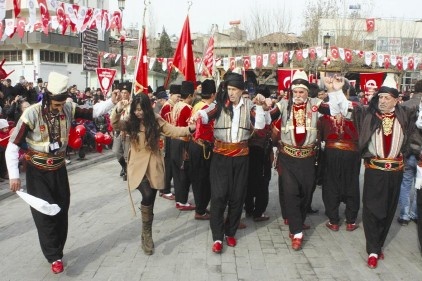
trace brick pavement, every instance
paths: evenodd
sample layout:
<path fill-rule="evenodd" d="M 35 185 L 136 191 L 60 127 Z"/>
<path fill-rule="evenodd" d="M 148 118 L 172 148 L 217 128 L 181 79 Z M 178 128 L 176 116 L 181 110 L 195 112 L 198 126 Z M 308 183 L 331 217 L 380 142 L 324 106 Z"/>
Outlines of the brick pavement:
<path fill-rule="evenodd" d="M 175 209 L 173 202 L 157 197 L 153 230 L 156 252 L 151 256 L 144 255 L 140 245 L 141 224 L 139 210 L 137 217 L 133 217 L 125 184 L 118 175 L 120 169 L 115 159 L 95 165 L 91 165 L 69 173 L 72 194 L 70 212 L 70 228 L 64 256 L 65 270 L 61 275 L 53 275 L 40 250 L 35 228 L 27 205 L 15 195 L 0 201 L 0 245 L 2 261 L 0 271 L 1 280 L 139 280 L 147 281 L 178 280 L 182 281 L 215 280 L 241 280 L 245 281 L 266 280 L 422 280 L 422 260 L 417 241 L 416 226 L 414 222 L 403 228 L 394 221 L 385 248 L 385 260 L 380 261 L 377 269 L 367 269 L 363 227 L 349 233 L 343 224 L 339 232 L 331 232 L 326 228 L 320 189 L 315 191 L 313 207 L 320 210 L 319 214 L 309 216 L 307 221 L 312 227 L 305 232 L 305 240 L 302 251 L 291 250 L 287 226 L 283 225 L 279 210 L 276 178 L 274 174 L 270 186 L 269 221 L 256 223 L 249 219 L 243 219 L 248 227 L 237 232 L 238 244 L 235 248 L 224 247 L 222 255 L 211 253 L 212 239 L 208 221 L 194 221 L 192 212 L 181 212 Z M 141 198 L 138 192 L 132 194 L 137 207 Z"/>

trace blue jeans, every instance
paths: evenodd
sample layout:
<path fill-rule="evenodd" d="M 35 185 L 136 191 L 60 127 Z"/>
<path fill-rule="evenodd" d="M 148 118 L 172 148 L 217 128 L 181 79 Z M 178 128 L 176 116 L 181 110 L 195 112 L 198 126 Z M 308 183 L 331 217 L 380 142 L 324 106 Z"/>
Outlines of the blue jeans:
<path fill-rule="evenodd" d="M 416 193 L 414 188 L 414 182 L 416 174 L 416 169 L 417 161 L 415 156 L 411 155 L 405 160 L 407 160 L 405 164 L 402 183 L 401 182 L 399 202 L 400 212 L 400 218 L 405 220 L 416 219 L 418 218 L 417 212 L 416 197 Z"/>

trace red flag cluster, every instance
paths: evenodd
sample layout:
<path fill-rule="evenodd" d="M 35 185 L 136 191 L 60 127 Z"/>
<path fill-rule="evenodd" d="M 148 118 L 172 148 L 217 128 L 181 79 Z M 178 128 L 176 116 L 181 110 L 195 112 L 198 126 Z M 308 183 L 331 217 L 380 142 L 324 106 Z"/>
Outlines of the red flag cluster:
<path fill-rule="evenodd" d="M 3 22 L 0 18 L 0 38 L 3 42 L 7 37 L 13 37 L 16 32 L 21 39 L 24 36 L 25 32 L 42 31 L 46 34 L 53 30 L 57 30 L 64 34 L 70 27 L 70 31 L 74 33 L 79 33 L 88 29 L 92 29 L 96 28 L 103 32 L 107 30 L 114 29 L 120 30 L 122 27 L 122 14 L 120 10 L 111 12 L 107 10 L 82 6 L 58 1 L 36 0 L 28 0 L 28 18 L 23 17 L 19 17 L 21 9 L 21 0 L 13 0 L 15 18 L 6 18 Z M 40 17 L 36 14 L 38 10 Z"/>

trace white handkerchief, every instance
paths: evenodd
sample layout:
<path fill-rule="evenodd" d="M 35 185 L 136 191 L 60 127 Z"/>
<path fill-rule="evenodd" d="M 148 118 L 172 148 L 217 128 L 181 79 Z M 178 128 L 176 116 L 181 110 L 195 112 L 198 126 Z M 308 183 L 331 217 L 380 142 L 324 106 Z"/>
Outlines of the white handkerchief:
<path fill-rule="evenodd" d="M 61 209 L 60 208 L 57 204 L 50 204 L 46 201 L 37 197 L 31 195 L 27 193 L 20 191 L 15 192 L 26 202 L 32 207 L 42 213 L 47 215 L 52 216 L 56 215 Z"/>

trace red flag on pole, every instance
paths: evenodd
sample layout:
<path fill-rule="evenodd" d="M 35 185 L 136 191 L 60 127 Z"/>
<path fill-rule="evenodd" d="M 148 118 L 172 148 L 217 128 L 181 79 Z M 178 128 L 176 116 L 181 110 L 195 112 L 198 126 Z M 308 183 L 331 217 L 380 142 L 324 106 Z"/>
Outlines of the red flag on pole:
<path fill-rule="evenodd" d="M 192 48 L 190 28 L 189 21 L 189 16 L 187 16 L 185 21 L 179 41 L 176 50 L 173 60 L 173 66 L 179 69 L 179 70 L 184 76 L 186 81 L 191 81 L 195 83 L 196 81 L 195 69 L 193 53 Z"/>
<path fill-rule="evenodd" d="M 208 43 L 206 50 L 206 52 L 203 59 L 204 70 L 202 74 L 204 76 L 209 77 L 213 75 L 214 59 L 214 39 L 213 35 L 212 35 L 209 40 Z"/>
<path fill-rule="evenodd" d="M 146 94 L 148 94 L 148 72 L 147 49 L 147 43 L 145 31 L 145 28 L 143 28 L 143 32 L 141 40 L 139 46 L 137 55 L 136 70 L 135 69 L 136 76 L 134 92 L 136 94 L 142 92 Z"/>
<path fill-rule="evenodd" d="M 21 10 L 20 5 L 21 7 L 21 0 L 13 0 L 14 9 L 15 17 L 16 19 L 19 15 Z"/>

